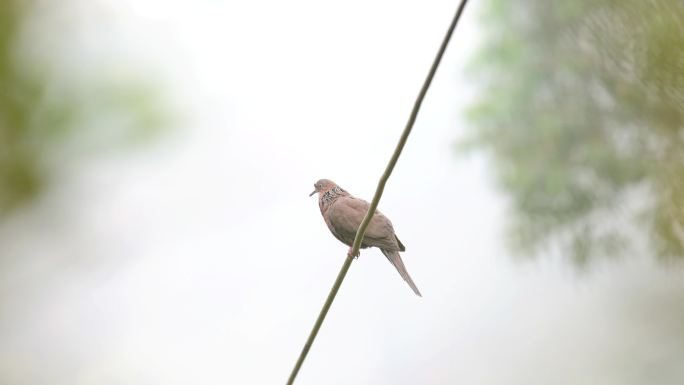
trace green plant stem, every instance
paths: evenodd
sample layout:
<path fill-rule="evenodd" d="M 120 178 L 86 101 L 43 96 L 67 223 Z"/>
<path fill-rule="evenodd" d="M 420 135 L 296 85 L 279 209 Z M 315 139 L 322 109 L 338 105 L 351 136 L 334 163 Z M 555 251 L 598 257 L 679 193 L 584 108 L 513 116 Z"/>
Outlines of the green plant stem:
<path fill-rule="evenodd" d="M 365 232 L 382 196 L 386 184 L 402 152 L 406 142 L 410 134 L 425 96 L 440 63 L 445 51 L 466 4 L 468 0 L 462 0 L 454 16 L 433 62 L 429 72 L 417 97 L 410 115 L 402 134 L 391 158 L 385 170 L 378 183 L 376 191 L 369 208 L 358 229 L 352 247 L 352 253 L 348 255 L 322 308 L 311 332 L 289 377 L 287 385 L 292 385 L 314 341 L 332 303 L 351 265 L 354 255 L 358 255 Z"/>
<path fill-rule="evenodd" d="M 296 376 L 314 341 L 330 307 L 351 265 L 353 259 L 352 255 L 348 255 L 345 260 L 343 265 L 327 298 L 322 308 L 311 332 L 293 369 L 288 380 L 287 385 L 293 384 Z"/>

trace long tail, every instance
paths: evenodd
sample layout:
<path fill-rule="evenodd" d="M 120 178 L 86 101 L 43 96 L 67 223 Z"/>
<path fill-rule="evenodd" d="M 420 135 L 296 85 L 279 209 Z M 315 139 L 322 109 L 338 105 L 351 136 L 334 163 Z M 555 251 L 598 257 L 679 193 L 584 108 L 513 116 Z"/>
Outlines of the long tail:
<path fill-rule="evenodd" d="M 382 252 L 387 258 L 394 266 L 397 270 L 401 276 L 408 284 L 417 296 L 423 297 L 408 273 L 406 269 L 398 251 L 392 251 L 381 249 Z"/>

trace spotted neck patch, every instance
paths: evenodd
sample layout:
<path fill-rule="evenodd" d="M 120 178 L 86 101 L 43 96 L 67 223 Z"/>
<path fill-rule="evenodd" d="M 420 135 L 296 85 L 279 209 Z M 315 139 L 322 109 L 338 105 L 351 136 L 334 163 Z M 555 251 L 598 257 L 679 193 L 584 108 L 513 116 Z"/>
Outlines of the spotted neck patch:
<path fill-rule="evenodd" d="M 335 199 L 339 196 L 344 192 L 344 190 L 338 186 L 336 186 L 331 189 L 327 191 L 322 195 L 321 200 L 324 203 L 329 203 Z"/>

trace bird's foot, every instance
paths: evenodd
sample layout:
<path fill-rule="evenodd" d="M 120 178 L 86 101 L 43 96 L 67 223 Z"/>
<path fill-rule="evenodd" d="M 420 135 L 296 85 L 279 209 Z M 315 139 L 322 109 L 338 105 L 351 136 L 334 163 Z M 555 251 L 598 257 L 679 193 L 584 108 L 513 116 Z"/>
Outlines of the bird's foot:
<path fill-rule="evenodd" d="M 359 255 L 360 255 L 360 251 L 359 251 L 354 255 L 352 255 L 352 252 L 353 250 L 351 246 L 348 251 L 348 252 L 347 256 L 350 257 L 354 256 L 354 259 L 358 259 Z"/>

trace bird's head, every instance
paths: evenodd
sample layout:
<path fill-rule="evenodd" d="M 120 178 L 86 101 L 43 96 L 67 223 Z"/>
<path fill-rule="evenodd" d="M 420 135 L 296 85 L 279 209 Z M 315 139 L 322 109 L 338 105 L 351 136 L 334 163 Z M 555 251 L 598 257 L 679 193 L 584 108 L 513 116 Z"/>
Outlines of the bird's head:
<path fill-rule="evenodd" d="M 313 196 L 316 193 L 324 193 L 329 190 L 335 187 L 336 185 L 335 183 L 329 180 L 325 179 L 322 179 L 317 181 L 314 185 L 315 189 L 309 196 Z"/>

